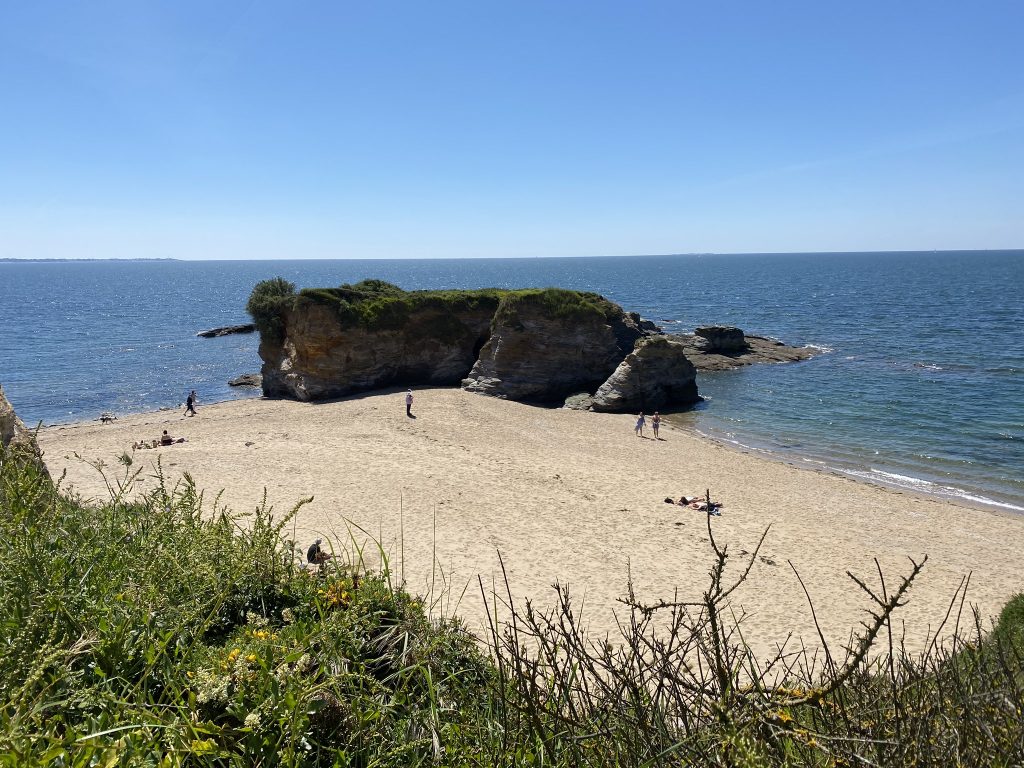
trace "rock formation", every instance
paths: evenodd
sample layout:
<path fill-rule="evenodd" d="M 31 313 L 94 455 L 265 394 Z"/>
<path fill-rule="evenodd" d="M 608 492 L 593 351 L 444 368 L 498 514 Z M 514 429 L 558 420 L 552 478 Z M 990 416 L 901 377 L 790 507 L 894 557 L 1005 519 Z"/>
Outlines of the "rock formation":
<path fill-rule="evenodd" d="M 737 327 L 727 326 L 700 326 L 695 329 L 694 334 L 700 339 L 700 343 L 708 353 L 727 354 L 744 352 L 748 348 L 743 331 Z"/>
<path fill-rule="evenodd" d="M 696 369 L 686 355 L 686 345 L 670 336 L 660 335 L 638 340 L 634 349 L 619 365 L 611 376 L 600 386 L 591 400 L 590 407 L 596 411 L 608 412 L 639 411 L 649 412 L 666 408 L 692 405 L 700 400 L 696 383 Z"/>
<path fill-rule="evenodd" d="M 540 402 L 561 402 L 569 394 L 583 390 L 591 391 L 607 378 L 643 334 L 636 322 L 618 306 L 598 296 L 586 296 L 579 304 L 571 291 L 540 291 L 503 299 L 492 324 L 490 337 L 463 383 L 465 390 L 516 400 Z"/>
<path fill-rule="evenodd" d="M 265 395 L 290 397 L 304 401 L 326 399 L 396 385 L 422 384 L 443 385 L 458 384 L 471 368 L 488 336 L 497 300 L 466 301 L 456 306 L 427 301 L 403 305 L 401 313 L 391 317 L 385 316 L 373 325 L 346 320 L 326 296 L 300 295 L 294 305 L 283 309 L 281 319 L 286 332 L 282 339 L 261 332 L 260 355 L 264 361 L 262 386 Z"/>
<path fill-rule="evenodd" d="M 243 386 L 250 387 L 262 387 L 262 375 L 258 373 L 246 373 L 228 381 L 228 385 L 234 387 L 239 387 Z"/>
<path fill-rule="evenodd" d="M 815 350 L 805 347 L 793 347 L 771 338 L 746 334 L 739 328 L 728 326 L 703 326 L 697 328 L 693 334 L 680 334 L 672 337 L 684 345 L 686 354 L 698 371 L 719 371 L 759 363 L 793 362 L 808 359 L 813 356 Z"/>
<path fill-rule="evenodd" d="M 791 348 L 773 340 L 744 335 L 739 328 L 707 326 L 690 335 L 663 335 L 658 327 L 596 294 L 556 289 L 453 291 L 407 291 L 373 279 L 334 289 L 309 289 L 296 293 L 292 284 L 279 278 L 257 284 L 247 306 L 259 329 L 263 394 L 306 400 L 325 399 L 393 386 L 461 384 L 467 391 L 529 402 L 560 402 L 572 395 L 566 407 L 613 411 L 651 410 L 690 405 L 698 400 L 695 370 L 714 370 L 752 363 L 805 359 L 810 351 Z"/>
<path fill-rule="evenodd" d="M 201 331 L 196 333 L 196 337 L 211 338 L 235 334 L 245 334 L 254 332 L 257 326 L 253 323 L 221 327 Z"/>
<path fill-rule="evenodd" d="M 33 435 L 27 429 L 15 412 L 0 386 L 0 444 L 5 454 L 26 457 L 46 474 L 46 470 Z"/>

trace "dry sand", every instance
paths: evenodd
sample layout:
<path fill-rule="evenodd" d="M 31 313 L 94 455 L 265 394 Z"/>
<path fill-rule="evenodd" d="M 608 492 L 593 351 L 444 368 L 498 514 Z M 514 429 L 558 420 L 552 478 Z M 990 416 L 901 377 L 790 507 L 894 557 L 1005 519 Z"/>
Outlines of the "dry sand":
<path fill-rule="evenodd" d="M 707 488 L 726 505 L 723 516 L 711 519 L 716 540 L 728 545 L 734 570 L 770 524 L 771 529 L 749 581 L 734 594 L 734 606 L 746 612 L 745 636 L 763 654 L 791 633 L 818 644 L 806 601 L 788 561 L 795 565 L 811 593 L 828 641 L 843 642 L 864 617 L 869 601 L 846 575 L 847 569 L 876 584 L 874 557 L 880 561 L 890 588 L 909 567 L 908 557 L 930 559 L 902 612 L 910 647 L 920 647 L 928 627 L 938 625 L 963 576 L 972 573 L 969 598 L 988 619 L 1021 587 L 1020 554 L 1024 549 L 1024 516 L 1001 514 L 877 487 L 727 448 L 686 431 L 663 427 L 661 441 L 634 437 L 634 416 L 543 409 L 448 389 L 417 390 L 413 419 L 405 417 L 404 392 L 395 391 L 327 403 L 245 400 L 200 407 L 198 417 L 182 418 L 180 409 L 123 417 L 112 424 L 88 423 L 44 428 L 39 437 L 49 468 L 86 497 L 103 498 L 104 481 L 89 462 L 104 462 L 109 477 L 119 476 L 118 458 L 135 440 L 155 437 L 165 429 L 189 442 L 133 454 L 145 469 L 138 489 L 153 488 L 152 469 L 159 457 L 169 479 L 188 472 L 210 500 L 222 490 L 221 502 L 237 512 L 251 511 L 264 496 L 282 514 L 303 497 L 314 497 L 298 514 L 299 542 L 305 546 L 317 533 L 344 545 L 352 532 L 360 542 L 368 538 L 353 525 L 379 539 L 390 556 L 391 570 L 419 594 L 447 592 L 446 610 L 456 610 L 473 630 L 481 627 L 485 614 L 476 576 L 500 582 L 499 551 L 515 597 L 551 606 L 554 582 L 566 583 L 586 604 L 585 616 L 594 632 L 612 631 L 630 570 L 638 595 L 645 600 L 700 598 L 711 562 L 705 514 L 664 503 L 665 496 L 695 495 Z"/>

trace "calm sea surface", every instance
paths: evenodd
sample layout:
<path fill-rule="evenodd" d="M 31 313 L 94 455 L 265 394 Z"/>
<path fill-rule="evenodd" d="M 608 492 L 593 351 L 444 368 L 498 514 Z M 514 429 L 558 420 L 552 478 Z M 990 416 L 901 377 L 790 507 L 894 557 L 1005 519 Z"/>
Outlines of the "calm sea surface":
<path fill-rule="evenodd" d="M 194 335 L 200 329 L 249 321 L 243 308 L 254 283 L 279 275 L 303 287 L 335 286 L 373 276 L 409 289 L 554 286 L 596 291 L 678 333 L 706 323 L 735 324 L 750 332 L 821 347 L 824 354 L 800 364 L 760 366 L 698 377 L 705 404 L 676 419 L 716 437 L 881 482 L 942 495 L 962 497 L 1024 511 L 1024 251 L 981 252 L 687 256 L 562 259 L 333 261 L 0 263 L 4 309 L 0 335 L 0 382 L 26 424 L 91 420 L 104 411 L 129 412 L 180 406 L 189 388 L 198 390 L 201 403 L 255 395 L 227 387 L 228 378 L 260 369 L 255 335 L 202 339 Z"/>

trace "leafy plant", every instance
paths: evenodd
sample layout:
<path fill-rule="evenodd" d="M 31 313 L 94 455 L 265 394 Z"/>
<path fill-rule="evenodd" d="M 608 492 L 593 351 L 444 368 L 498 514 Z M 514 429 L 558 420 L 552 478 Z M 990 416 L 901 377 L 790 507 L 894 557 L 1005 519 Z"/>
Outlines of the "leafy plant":
<path fill-rule="evenodd" d="M 283 312 L 294 304 L 295 285 L 279 276 L 256 284 L 247 302 L 246 309 L 253 319 L 262 337 L 270 341 L 278 341 L 283 338 L 285 331 Z"/>

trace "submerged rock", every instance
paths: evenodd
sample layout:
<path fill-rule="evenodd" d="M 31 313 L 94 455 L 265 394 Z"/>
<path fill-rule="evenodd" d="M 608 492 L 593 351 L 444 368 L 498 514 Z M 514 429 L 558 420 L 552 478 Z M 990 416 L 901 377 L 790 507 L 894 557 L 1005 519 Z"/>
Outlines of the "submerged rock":
<path fill-rule="evenodd" d="M 218 337 L 235 334 L 245 334 L 254 332 L 257 326 L 253 323 L 250 323 L 216 328 L 202 331 L 196 333 L 197 337 L 209 338 Z"/>

